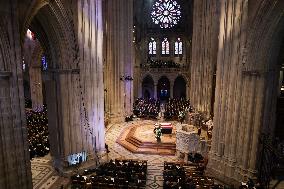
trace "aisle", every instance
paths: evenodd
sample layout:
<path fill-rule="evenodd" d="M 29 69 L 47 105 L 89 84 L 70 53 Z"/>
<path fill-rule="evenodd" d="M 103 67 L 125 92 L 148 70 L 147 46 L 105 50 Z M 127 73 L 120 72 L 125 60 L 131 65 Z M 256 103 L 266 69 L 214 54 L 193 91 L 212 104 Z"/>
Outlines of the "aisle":
<path fill-rule="evenodd" d="M 37 158 L 33 158 L 31 161 L 32 180 L 33 182 L 33 189 L 45 189 L 54 188 L 53 185 L 59 178 L 56 171 L 54 169 L 52 165 L 51 159 L 49 155 L 46 155 L 48 156 Z"/>
<path fill-rule="evenodd" d="M 149 163 L 148 164 L 148 172 L 146 184 L 147 187 L 145 188 L 154 189 L 159 188 L 163 188 L 163 163 L 161 162 L 153 163 L 155 162 L 151 162 Z"/>

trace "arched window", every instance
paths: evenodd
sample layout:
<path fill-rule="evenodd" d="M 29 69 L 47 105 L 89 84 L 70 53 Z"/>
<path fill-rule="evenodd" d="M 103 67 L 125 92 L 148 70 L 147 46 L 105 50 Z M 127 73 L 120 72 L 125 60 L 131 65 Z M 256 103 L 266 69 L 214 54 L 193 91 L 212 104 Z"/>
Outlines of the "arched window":
<path fill-rule="evenodd" d="M 48 69 L 48 64 L 46 58 L 46 57 L 47 56 L 43 55 L 41 60 L 42 66 L 42 70 L 44 70 L 44 71 Z"/>
<path fill-rule="evenodd" d="M 28 29 L 26 33 L 26 36 L 31 40 L 35 40 L 35 36 L 33 32 L 32 31 Z"/>
<path fill-rule="evenodd" d="M 175 55 L 182 55 L 183 53 L 183 46 L 182 42 L 180 38 L 179 37 L 175 43 Z"/>
<path fill-rule="evenodd" d="M 156 55 L 156 40 L 155 42 L 154 38 L 150 38 L 152 39 L 150 40 L 148 48 L 150 56 L 151 55 Z"/>
<path fill-rule="evenodd" d="M 169 46 L 169 42 L 167 38 L 164 38 L 163 42 L 162 40 L 162 55 L 169 55 L 170 54 L 169 51 L 170 53 Z"/>

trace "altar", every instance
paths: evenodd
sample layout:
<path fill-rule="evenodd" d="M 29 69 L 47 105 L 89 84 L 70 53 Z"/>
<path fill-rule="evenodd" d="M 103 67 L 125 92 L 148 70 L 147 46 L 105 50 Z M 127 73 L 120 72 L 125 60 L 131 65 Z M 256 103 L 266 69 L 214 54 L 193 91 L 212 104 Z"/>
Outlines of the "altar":
<path fill-rule="evenodd" d="M 161 130 L 162 134 L 172 134 L 172 131 L 173 127 L 171 123 L 160 123 L 161 127 Z"/>

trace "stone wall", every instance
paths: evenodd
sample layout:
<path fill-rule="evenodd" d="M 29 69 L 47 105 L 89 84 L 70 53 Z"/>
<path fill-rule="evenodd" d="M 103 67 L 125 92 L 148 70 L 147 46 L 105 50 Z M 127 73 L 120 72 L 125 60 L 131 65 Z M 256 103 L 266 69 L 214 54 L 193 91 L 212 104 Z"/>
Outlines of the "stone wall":
<path fill-rule="evenodd" d="M 17 12 L 13 11 L 17 8 L 17 1 L 12 0 L 13 1 L 6 2 L 0 1 L 0 50 L 0 111 L 0 160 L 0 182 L 1 188 L 13 189 L 18 188 L 28 189 L 32 188 L 31 172 L 27 139 L 26 122 L 25 118 L 24 103 L 23 79 L 22 68 L 22 61 L 20 41 L 20 35 L 18 31 L 19 25 Z"/>

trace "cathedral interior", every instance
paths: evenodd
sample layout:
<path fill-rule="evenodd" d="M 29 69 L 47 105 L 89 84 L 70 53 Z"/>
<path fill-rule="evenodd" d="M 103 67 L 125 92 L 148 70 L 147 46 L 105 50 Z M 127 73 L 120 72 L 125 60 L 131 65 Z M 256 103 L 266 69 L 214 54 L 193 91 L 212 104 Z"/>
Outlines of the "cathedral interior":
<path fill-rule="evenodd" d="M 0 0 L 0 188 L 7 189 L 112 188 L 179 188 L 284 188 L 284 0 L 92 0 Z"/>

